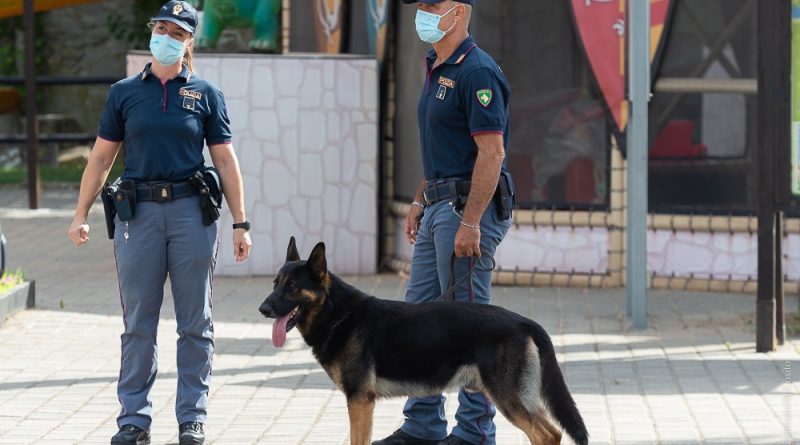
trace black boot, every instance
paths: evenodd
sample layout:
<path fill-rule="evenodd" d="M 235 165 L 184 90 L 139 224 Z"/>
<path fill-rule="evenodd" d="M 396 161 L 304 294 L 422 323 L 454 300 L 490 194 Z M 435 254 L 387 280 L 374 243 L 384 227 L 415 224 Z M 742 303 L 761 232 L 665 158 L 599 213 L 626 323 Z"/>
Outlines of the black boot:
<path fill-rule="evenodd" d="M 203 430 L 203 423 L 191 421 L 180 424 L 179 429 L 179 445 L 203 445 L 205 437 Z"/>
<path fill-rule="evenodd" d="M 150 444 L 150 436 L 149 432 L 145 431 L 138 427 L 133 425 L 128 424 L 122 426 L 119 430 L 111 439 L 111 445 L 146 445 Z"/>
<path fill-rule="evenodd" d="M 440 442 L 437 440 L 427 440 L 414 437 L 404 432 L 400 428 L 392 434 L 384 439 L 372 442 L 372 445 L 436 445 Z"/>
<path fill-rule="evenodd" d="M 471 443 L 464 440 L 459 437 L 452 434 L 448 435 L 443 441 L 440 442 L 439 441 L 437 445 L 472 445 Z"/>

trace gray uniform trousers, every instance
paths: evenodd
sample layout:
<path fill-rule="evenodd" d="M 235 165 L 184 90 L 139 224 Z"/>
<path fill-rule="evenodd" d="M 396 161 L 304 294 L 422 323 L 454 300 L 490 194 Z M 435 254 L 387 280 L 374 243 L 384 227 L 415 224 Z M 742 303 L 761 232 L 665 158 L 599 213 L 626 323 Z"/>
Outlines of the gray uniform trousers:
<path fill-rule="evenodd" d="M 213 350 L 212 299 L 212 281 L 218 247 L 217 223 L 203 227 L 197 195 L 163 203 L 149 201 L 137 203 L 135 217 L 126 224 L 117 219 L 114 244 L 125 332 L 121 336 L 121 367 L 118 385 L 118 397 L 122 408 L 117 420 L 118 426 L 130 424 L 149 430 L 152 419 L 152 402 L 150 392 L 157 374 L 157 330 L 166 277 L 170 277 L 179 338 L 177 342 L 177 358 L 178 380 L 176 402 L 176 415 L 179 424 L 188 421 L 205 422 Z M 127 230 L 128 240 L 124 235 Z"/>

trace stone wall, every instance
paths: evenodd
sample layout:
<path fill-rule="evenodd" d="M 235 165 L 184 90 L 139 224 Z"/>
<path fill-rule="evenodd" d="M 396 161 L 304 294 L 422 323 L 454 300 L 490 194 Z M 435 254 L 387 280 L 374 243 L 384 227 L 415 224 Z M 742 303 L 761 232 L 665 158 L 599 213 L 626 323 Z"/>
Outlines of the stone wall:
<path fill-rule="evenodd" d="M 495 256 L 498 270 L 513 270 L 547 272 L 591 274 L 602 275 L 608 271 L 608 229 L 601 228 L 538 226 L 513 225 L 510 229 L 503 241 L 498 247 Z M 404 220 L 399 218 L 395 222 L 395 256 L 400 259 L 411 261 L 412 247 L 407 242 L 402 232 Z"/>
<path fill-rule="evenodd" d="M 755 233 L 720 233 L 647 230 L 647 245 L 648 271 L 655 276 L 725 280 L 755 280 L 757 276 L 757 237 Z M 601 228 L 538 226 L 519 225 L 511 227 L 506 237 L 497 249 L 496 258 L 498 270 L 512 270 L 588 274 L 605 274 L 608 269 L 609 238 L 607 229 Z M 790 234 L 783 239 L 783 264 L 785 277 L 791 281 L 800 281 L 800 234 Z M 411 260 L 412 248 L 405 240 L 402 230 L 404 220 L 398 217 L 395 222 L 395 257 L 407 261 Z"/>
<path fill-rule="evenodd" d="M 301 256 L 305 257 L 317 242 L 324 241 L 327 247 L 329 267 L 332 271 L 345 274 L 374 273 L 377 267 L 378 111 L 378 87 L 377 64 L 374 59 L 340 57 L 198 54 L 195 61 L 196 74 L 217 84 L 225 94 L 234 136 L 233 142 L 244 178 L 246 209 L 253 226 L 251 232 L 255 247 L 250 260 L 242 265 L 233 263 L 231 218 L 227 210 L 221 218 L 221 244 L 217 269 L 223 275 L 273 275 L 283 263 L 289 236 L 296 236 Z M 142 54 L 128 56 L 128 74 L 139 72 L 150 57 Z"/>
<path fill-rule="evenodd" d="M 648 232 L 648 265 L 651 271 L 660 276 L 692 277 L 725 280 L 756 280 L 758 268 L 758 246 L 756 233 L 711 233 L 656 230 Z M 784 274 L 789 281 L 800 281 L 800 234 L 790 234 L 783 239 L 783 258 Z"/>

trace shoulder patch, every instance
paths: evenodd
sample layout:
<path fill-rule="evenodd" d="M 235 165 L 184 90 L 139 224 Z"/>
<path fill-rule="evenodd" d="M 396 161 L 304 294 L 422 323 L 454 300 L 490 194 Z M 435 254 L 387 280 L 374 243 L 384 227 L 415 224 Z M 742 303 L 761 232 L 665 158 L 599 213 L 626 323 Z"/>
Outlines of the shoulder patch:
<path fill-rule="evenodd" d="M 477 99 L 480 104 L 484 107 L 488 107 L 492 100 L 493 94 L 491 89 L 481 89 L 476 92 Z"/>

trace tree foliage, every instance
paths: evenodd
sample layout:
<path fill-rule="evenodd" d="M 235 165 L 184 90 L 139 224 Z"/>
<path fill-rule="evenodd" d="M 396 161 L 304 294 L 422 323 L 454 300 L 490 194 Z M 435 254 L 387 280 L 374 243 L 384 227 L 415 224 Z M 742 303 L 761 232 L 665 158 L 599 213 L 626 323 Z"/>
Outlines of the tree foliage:
<path fill-rule="evenodd" d="M 132 49 L 148 49 L 150 38 L 150 32 L 147 26 L 151 19 L 165 2 L 167 0 L 134 0 L 130 2 L 130 9 L 126 11 L 115 12 L 109 15 L 107 22 L 110 34 L 113 38 L 130 44 Z"/>

